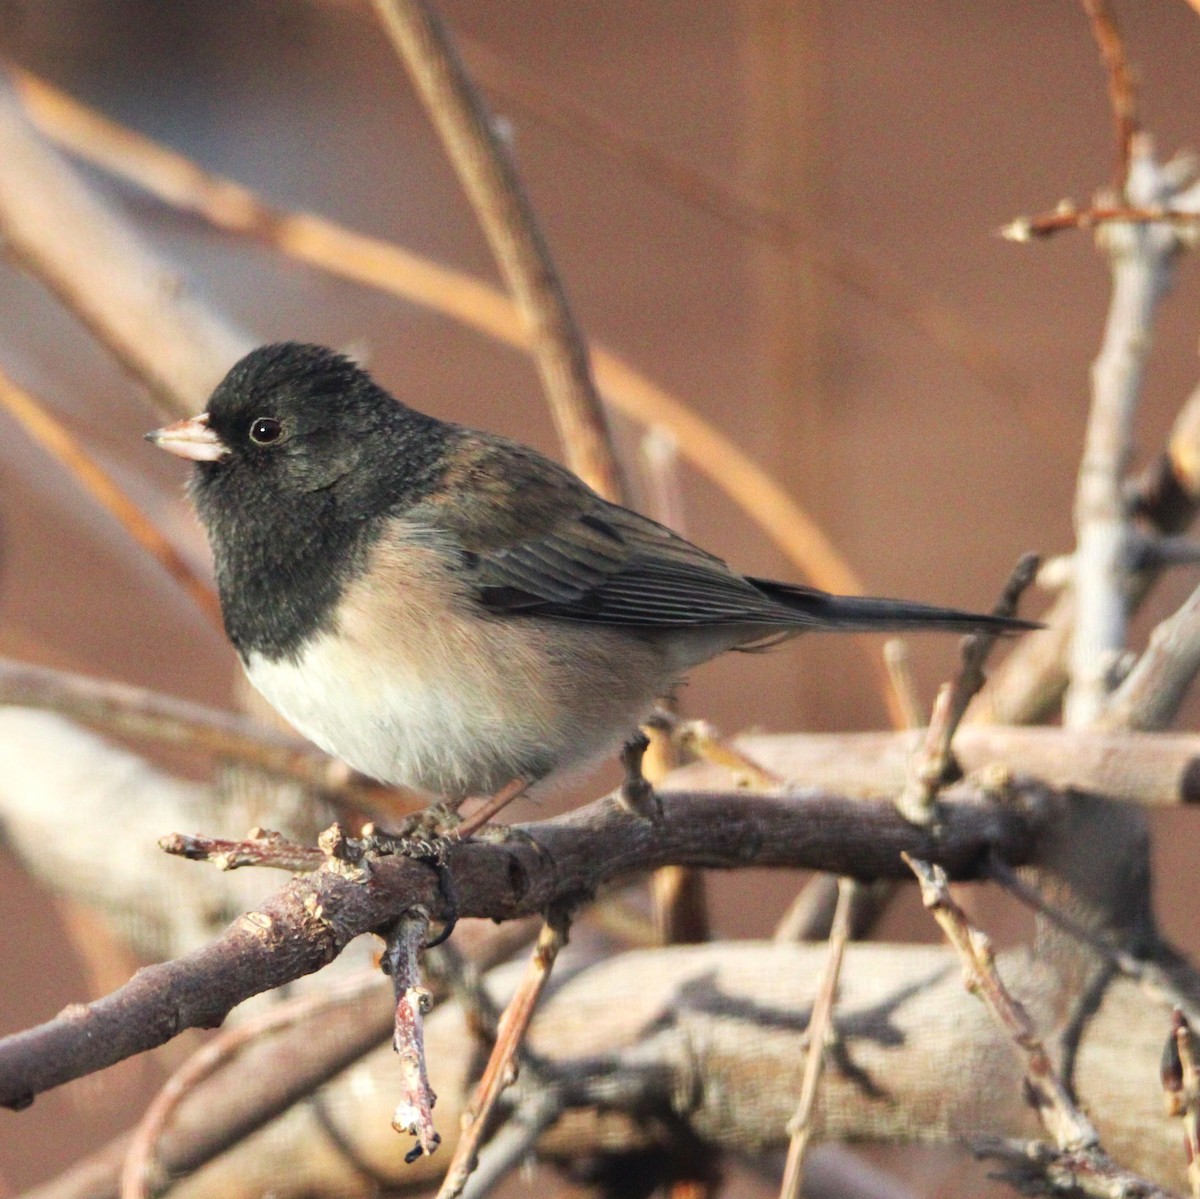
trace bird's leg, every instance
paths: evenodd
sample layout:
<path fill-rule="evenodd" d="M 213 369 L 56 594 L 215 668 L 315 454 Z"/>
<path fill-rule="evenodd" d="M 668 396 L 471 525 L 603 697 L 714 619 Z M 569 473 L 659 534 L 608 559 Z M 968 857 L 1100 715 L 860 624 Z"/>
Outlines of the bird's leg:
<path fill-rule="evenodd" d="M 528 779 L 515 778 L 482 803 L 480 807 L 457 823 L 448 833 L 457 840 L 464 840 L 483 827 L 497 814 L 525 792 L 530 784 Z"/>
<path fill-rule="evenodd" d="M 661 801 L 650 782 L 646 779 L 642 769 L 644 757 L 650 743 L 647 735 L 640 730 L 624 744 L 620 756 L 626 775 L 617 793 L 618 800 L 624 808 L 633 814 L 649 820 L 661 819 L 662 813 Z"/>

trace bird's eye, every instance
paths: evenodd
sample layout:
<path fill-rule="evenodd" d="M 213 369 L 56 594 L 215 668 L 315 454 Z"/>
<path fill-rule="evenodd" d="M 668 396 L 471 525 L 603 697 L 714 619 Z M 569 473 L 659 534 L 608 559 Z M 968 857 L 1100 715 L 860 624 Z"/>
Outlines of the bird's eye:
<path fill-rule="evenodd" d="M 275 442 L 281 437 L 283 430 L 282 424 L 278 419 L 264 417 L 255 419 L 251 424 L 249 430 L 249 438 L 257 445 L 264 446 Z"/>

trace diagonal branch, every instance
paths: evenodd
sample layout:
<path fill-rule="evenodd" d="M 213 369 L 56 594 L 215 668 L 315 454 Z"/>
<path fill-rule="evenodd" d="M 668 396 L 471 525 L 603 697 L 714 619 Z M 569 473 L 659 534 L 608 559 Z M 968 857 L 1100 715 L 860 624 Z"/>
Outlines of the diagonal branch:
<path fill-rule="evenodd" d="M 449 842 L 439 870 L 407 857 L 369 858 L 357 864 L 333 857 L 324 868 L 289 881 L 256 911 L 241 917 L 211 944 L 176 960 L 142 969 L 125 987 L 91 1004 L 71 1007 L 46 1024 L 0 1041 L 0 1105 L 22 1107 L 38 1093 L 166 1042 L 187 1027 L 216 1027 L 238 1002 L 324 967 L 356 936 L 386 925 L 417 904 L 439 921 L 454 915 L 506 920 L 577 902 L 611 879 L 669 864 L 732 868 L 754 865 L 814 869 L 861 877 L 900 877 L 900 851 L 938 861 L 955 877 L 976 877 L 993 851 L 1016 865 L 1031 860 L 1040 833 L 1063 808 L 1063 798 L 1035 784 L 1014 785 L 1001 805 L 967 785 L 945 793 L 943 823 L 937 838 L 905 822 L 888 802 L 873 803 L 813 792 L 785 797 L 741 794 L 663 793 L 663 817 L 653 823 L 630 815 L 611 797 L 556 819 L 524 826 L 502 843 Z M 456 904 L 449 900 L 446 879 L 452 879 Z"/>
<path fill-rule="evenodd" d="M 621 501 L 624 492 L 604 409 L 592 378 L 587 347 L 571 313 L 545 239 L 512 160 L 438 15 L 425 0 L 375 0 L 375 7 L 388 34 L 404 60 L 418 92 L 469 197 L 505 279 L 532 334 L 536 362 L 571 468 L 606 498 Z"/>

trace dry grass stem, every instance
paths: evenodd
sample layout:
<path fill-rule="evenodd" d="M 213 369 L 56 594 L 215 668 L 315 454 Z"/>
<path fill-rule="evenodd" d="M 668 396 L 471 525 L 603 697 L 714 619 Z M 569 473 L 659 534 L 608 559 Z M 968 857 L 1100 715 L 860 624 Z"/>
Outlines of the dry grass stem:
<path fill-rule="evenodd" d="M 558 955 L 567 942 L 569 921 L 564 914 L 558 913 L 547 918 L 536 944 L 528 966 L 501 1017 L 494 1047 L 471 1100 L 462 1118 L 461 1132 L 449 1167 L 438 1192 L 438 1199 L 457 1199 L 475 1166 L 479 1149 L 500 1096 L 516 1077 L 519 1052 L 532 1017 Z"/>
<path fill-rule="evenodd" d="M 780 1194 L 781 1199 L 799 1199 L 803 1182 L 804 1159 L 812 1133 L 812 1121 L 828 1040 L 832 1034 L 833 1014 L 844 951 L 851 932 L 851 913 L 854 894 L 860 884 L 849 878 L 839 878 L 838 897 L 829 938 L 828 955 L 821 975 L 806 1032 L 808 1044 L 799 1102 L 788 1129 L 790 1139 Z"/>
<path fill-rule="evenodd" d="M 218 628 L 222 627 L 221 611 L 213 587 L 201 577 L 130 497 L 79 443 L 71 433 L 33 396 L 0 371 L 0 404 L 43 449 L 57 461 L 96 502 L 113 516 L 137 544 L 164 568 L 199 608 Z"/>

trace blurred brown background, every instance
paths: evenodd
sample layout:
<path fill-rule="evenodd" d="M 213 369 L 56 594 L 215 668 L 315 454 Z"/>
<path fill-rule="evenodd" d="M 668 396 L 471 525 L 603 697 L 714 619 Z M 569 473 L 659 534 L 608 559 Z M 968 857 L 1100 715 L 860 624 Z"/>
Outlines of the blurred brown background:
<path fill-rule="evenodd" d="M 497 55 L 551 93 L 580 102 L 760 206 L 789 213 L 811 231 L 792 252 L 735 228 L 491 90 L 493 109 L 510 121 L 518 159 L 585 330 L 728 432 L 815 515 L 873 592 L 986 607 L 1021 550 L 1065 551 L 1088 384 L 1107 299 L 1106 267 L 1082 233 L 1020 248 L 994 235 L 1012 217 L 1088 196 L 1111 175 L 1113 152 L 1104 75 L 1079 4 L 1023 0 L 913 4 L 663 0 L 657 3 L 449 0 L 440 7 L 472 56 Z M 490 255 L 393 53 L 361 4 L 12 0 L 0 6 L 0 40 L 8 55 L 104 111 L 289 208 L 313 210 L 495 281 Z M 164 576 L 4 418 L 0 418 L 0 626 L 4 652 L 130 681 L 209 702 L 230 703 L 234 655 Z M 90 171 L 89 178 L 181 267 L 200 293 L 262 339 L 318 340 L 364 355 L 382 382 L 417 406 L 558 451 L 530 362 L 434 314 L 332 279 L 204 227 Z M 179 494 L 184 472 L 138 439 L 156 420 L 134 386 L 33 281 L 0 269 L 0 353 L 5 369 L 44 398 L 200 562 L 206 551 Z M 863 657 L 841 640 L 811 638 L 769 656 L 732 656 L 697 673 L 683 704 L 726 730 L 878 728 L 886 717 Z M 15 1188 L 46 1177 L 131 1119 L 159 1067 L 141 1064 L 48 1095 L 27 1114 L 0 1118 L 0 1174 Z M 0 1031 L 17 1029 L 84 995 L 88 984 L 49 907 L 6 859 Z M 1181 0 L 1143 0 L 1118 7 L 1160 152 L 1200 143 L 1196 102 L 1200 17 Z M 1152 455 L 1196 377 L 1196 269 L 1185 260 L 1159 326 L 1138 441 Z M 687 533 L 749 572 L 795 577 L 796 571 L 710 483 L 685 473 Z M 1159 882 L 1165 929 L 1194 952 L 1200 948 L 1182 813 L 1157 817 Z M 725 935 L 763 935 L 795 891 L 795 878 L 737 876 L 716 887 L 716 924 Z M 995 349 L 993 365 L 981 374 L 914 327 L 893 297 L 913 306 L 942 303 Z M 900 1167 L 920 1194 L 953 1194 L 963 1187 L 958 1161 L 914 1153 Z M 954 662 L 953 638 L 913 646 L 926 696 Z M 933 935 L 912 903 L 890 915 L 882 935 Z M 846 282 L 866 259 L 892 281 L 881 295 Z M 1177 578 L 1141 630 L 1190 584 Z M 622 445 L 634 452 L 641 430 L 621 422 Z M 1007 913 L 996 911 L 991 927 L 1017 935 Z"/>

